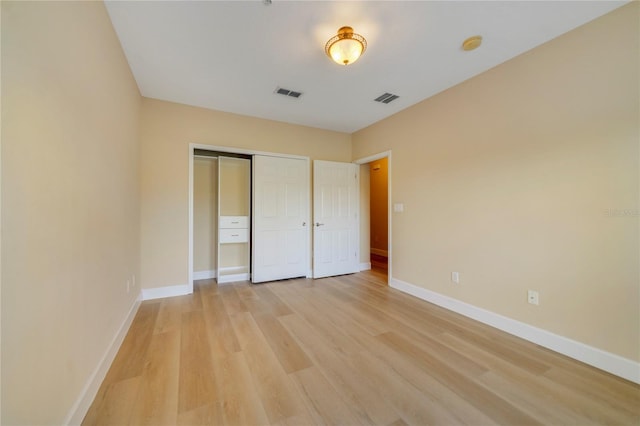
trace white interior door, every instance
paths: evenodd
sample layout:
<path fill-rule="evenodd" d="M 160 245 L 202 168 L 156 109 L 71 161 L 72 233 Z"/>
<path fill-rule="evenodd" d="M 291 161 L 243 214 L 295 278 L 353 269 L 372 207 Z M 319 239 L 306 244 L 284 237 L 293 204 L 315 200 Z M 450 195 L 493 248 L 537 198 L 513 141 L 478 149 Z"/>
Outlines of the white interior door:
<path fill-rule="evenodd" d="M 314 162 L 313 184 L 314 202 L 313 237 L 314 241 L 313 272 L 313 277 L 317 278 L 359 272 L 359 168 L 357 164 L 321 161 Z"/>
<path fill-rule="evenodd" d="M 308 251 L 309 225 L 309 164 L 308 160 L 255 155 L 253 161 L 253 210 L 252 279 L 253 283 L 305 276 L 308 270 L 309 255 Z"/>

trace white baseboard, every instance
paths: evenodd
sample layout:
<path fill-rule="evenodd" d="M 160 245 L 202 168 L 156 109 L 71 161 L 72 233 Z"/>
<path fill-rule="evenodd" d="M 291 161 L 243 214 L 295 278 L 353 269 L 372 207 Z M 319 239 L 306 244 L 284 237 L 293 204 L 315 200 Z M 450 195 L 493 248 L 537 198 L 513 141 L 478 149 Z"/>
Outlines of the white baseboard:
<path fill-rule="evenodd" d="M 216 278 L 216 271 L 214 270 L 204 270 L 202 271 L 194 271 L 193 274 L 193 280 L 197 280 L 210 279 Z"/>
<path fill-rule="evenodd" d="M 187 284 L 183 285 L 179 285 L 162 287 L 142 289 L 142 299 L 143 301 L 156 299 L 184 295 L 192 293 L 192 288 Z"/>
<path fill-rule="evenodd" d="M 139 308 L 141 301 L 139 296 L 134 302 L 120 327 L 110 343 L 105 353 L 86 383 L 76 401 L 68 413 L 63 423 L 66 425 L 80 425 L 88 411 L 122 343 Z"/>
<path fill-rule="evenodd" d="M 385 257 L 388 257 L 388 250 L 384 250 L 375 248 L 370 248 L 370 253 Z"/>
<path fill-rule="evenodd" d="M 223 275 L 221 274 L 217 279 L 217 283 L 220 284 L 235 282 L 244 281 L 249 281 L 250 279 L 250 274 L 248 273 L 241 273 L 239 274 L 231 274 Z"/>
<path fill-rule="evenodd" d="M 390 278 L 389 283 L 391 287 L 483 323 L 552 350 L 610 373 L 636 383 L 640 383 L 640 363 L 622 357 L 568 338 L 556 334 L 466 303 L 458 300 L 394 278 Z"/>
<path fill-rule="evenodd" d="M 359 266 L 360 270 L 361 271 L 370 270 L 371 268 L 371 263 L 369 262 L 361 262 Z"/>

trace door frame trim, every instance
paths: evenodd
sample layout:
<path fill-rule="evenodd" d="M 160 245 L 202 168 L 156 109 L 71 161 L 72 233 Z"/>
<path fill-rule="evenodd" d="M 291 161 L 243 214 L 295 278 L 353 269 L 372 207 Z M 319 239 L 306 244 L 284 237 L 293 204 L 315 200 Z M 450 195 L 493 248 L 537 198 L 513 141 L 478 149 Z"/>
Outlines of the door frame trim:
<path fill-rule="evenodd" d="M 367 164 L 386 157 L 388 161 L 388 174 L 387 178 L 388 190 L 388 195 L 387 199 L 388 207 L 388 269 L 387 283 L 390 284 L 393 278 L 392 272 L 393 266 L 392 258 L 393 252 L 392 247 L 393 245 L 392 232 L 393 212 L 392 193 L 392 151 L 389 150 L 354 160 L 353 163 L 360 165 Z"/>
<path fill-rule="evenodd" d="M 193 283 L 194 279 L 193 262 L 193 227 L 194 175 L 194 158 L 196 149 L 248 155 L 259 155 L 306 160 L 310 171 L 310 157 L 280 153 L 262 151 L 225 146 L 221 146 L 195 143 L 189 143 L 188 150 L 188 174 L 189 179 L 188 202 L 188 281 L 187 285 L 188 289 L 188 294 L 193 293 Z M 312 247 L 310 247 L 311 242 L 310 227 L 309 228 L 307 255 L 307 264 L 311 254 Z M 309 193 L 307 197 L 308 212 L 311 212 L 311 196 Z"/>

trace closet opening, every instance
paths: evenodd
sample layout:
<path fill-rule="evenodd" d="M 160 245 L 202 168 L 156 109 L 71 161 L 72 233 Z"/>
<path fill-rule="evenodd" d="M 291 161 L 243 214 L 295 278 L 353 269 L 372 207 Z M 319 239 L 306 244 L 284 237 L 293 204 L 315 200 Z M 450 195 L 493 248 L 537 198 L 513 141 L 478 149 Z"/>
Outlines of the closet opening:
<path fill-rule="evenodd" d="M 303 276 L 311 277 L 310 174 L 310 161 L 309 157 L 190 143 L 188 155 L 189 166 L 188 249 L 188 280 L 186 293 L 193 293 L 193 281 L 201 279 L 214 279 L 219 283 L 245 281 L 256 283 Z"/>
<path fill-rule="evenodd" d="M 250 280 L 251 274 L 251 230 L 252 156 L 247 154 L 214 151 L 203 149 L 195 149 L 193 153 L 193 213 L 192 218 L 193 258 L 192 279 L 215 279 L 219 284 L 229 282 Z"/>

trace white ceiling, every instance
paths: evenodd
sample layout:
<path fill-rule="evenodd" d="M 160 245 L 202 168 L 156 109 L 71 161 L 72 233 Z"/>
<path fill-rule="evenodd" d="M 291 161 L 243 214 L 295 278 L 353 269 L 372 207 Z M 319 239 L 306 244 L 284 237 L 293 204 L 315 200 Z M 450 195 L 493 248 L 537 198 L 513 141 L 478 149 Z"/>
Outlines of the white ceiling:
<path fill-rule="evenodd" d="M 251 116 L 351 133 L 393 114 L 623 5 L 626 1 L 338 1 L 273 1 L 271 6 L 255 1 L 106 1 L 107 9 L 143 96 Z M 324 43 L 343 25 L 351 26 L 368 40 L 367 52 L 355 63 L 346 67 L 335 64 L 324 53 Z M 478 34 L 484 37 L 482 47 L 470 53 L 460 49 L 463 39 Z M 299 99 L 273 94 L 277 86 L 303 92 Z M 386 91 L 400 96 L 390 104 L 377 103 L 372 100 Z"/>

